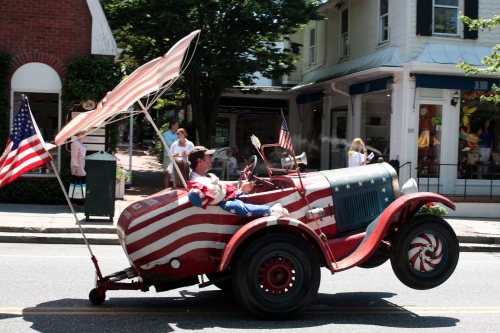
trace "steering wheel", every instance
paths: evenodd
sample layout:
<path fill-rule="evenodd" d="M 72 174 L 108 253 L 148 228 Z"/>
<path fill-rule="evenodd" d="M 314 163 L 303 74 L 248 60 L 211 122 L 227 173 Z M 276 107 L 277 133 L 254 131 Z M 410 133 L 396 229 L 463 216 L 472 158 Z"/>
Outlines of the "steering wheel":
<path fill-rule="evenodd" d="M 237 189 L 239 189 L 243 180 L 246 180 L 251 181 L 253 177 L 253 173 L 256 167 L 257 163 L 257 157 L 256 155 L 252 155 L 249 159 L 247 165 L 241 173 L 239 180 L 238 179 Z"/>

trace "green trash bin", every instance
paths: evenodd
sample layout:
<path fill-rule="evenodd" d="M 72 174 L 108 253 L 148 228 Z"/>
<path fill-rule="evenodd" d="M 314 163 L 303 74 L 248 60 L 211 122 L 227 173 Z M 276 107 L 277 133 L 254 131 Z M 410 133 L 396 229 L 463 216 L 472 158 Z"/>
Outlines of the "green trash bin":
<path fill-rule="evenodd" d="M 114 213 L 116 176 L 117 158 L 110 154 L 103 151 L 85 157 L 86 181 L 86 187 L 85 210 L 86 220 L 89 221 L 91 217 L 108 217 L 110 221 L 113 221 Z"/>

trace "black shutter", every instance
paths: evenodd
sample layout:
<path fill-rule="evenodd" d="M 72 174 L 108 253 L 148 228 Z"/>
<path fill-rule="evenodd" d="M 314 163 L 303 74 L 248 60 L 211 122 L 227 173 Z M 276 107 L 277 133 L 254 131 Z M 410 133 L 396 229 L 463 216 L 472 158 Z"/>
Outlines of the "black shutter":
<path fill-rule="evenodd" d="M 432 36 L 432 0 L 417 0 L 417 9 L 416 34 L 423 36 Z"/>
<path fill-rule="evenodd" d="M 478 19 L 478 0 L 464 0 L 464 15 L 472 19 Z M 478 37 L 478 31 L 476 30 L 469 30 L 469 27 L 466 25 L 464 25 L 464 38 L 467 39 L 477 39 Z"/>

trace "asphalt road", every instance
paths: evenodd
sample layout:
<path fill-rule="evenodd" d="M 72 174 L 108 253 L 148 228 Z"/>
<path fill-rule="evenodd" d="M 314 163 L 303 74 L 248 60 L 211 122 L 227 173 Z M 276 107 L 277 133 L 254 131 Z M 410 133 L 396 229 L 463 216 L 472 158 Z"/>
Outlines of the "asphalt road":
<path fill-rule="evenodd" d="M 388 263 L 374 269 L 355 268 L 332 276 L 327 270 L 323 269 L 322 281 L 318 295 L 306 312 L 295 320 L 278 322 L 263 321 L 255 318 L 237 303 L 230 293 L 223 293 L 213 286 L 203 289 L 193 286 L 162 293 L 133 291 L 108 291 L 106 302 L 100 306 L 90 305 L 87 296 L 93 286 L 94 270 L 86 246 L 72 245 L 0 244 L 0 264 L 2 275 L 2 286 L 0 290 L 0 332 L 161 332 L 184 331 L 222 332 L 366 332 L 406 332 L 424 329 L 428 332 L 458 331 L 463 332 L 498 332 L 500 321 L 500 282 L 500 253 L 461 253 L 458 267 L 450 279 L 441 286 L 432 290 L 420 291 L 410 289 L 398 281 Z M 105 275 L 128 267 L 127 259 L 120 246 L 93 246 L 93 250 Z"/>

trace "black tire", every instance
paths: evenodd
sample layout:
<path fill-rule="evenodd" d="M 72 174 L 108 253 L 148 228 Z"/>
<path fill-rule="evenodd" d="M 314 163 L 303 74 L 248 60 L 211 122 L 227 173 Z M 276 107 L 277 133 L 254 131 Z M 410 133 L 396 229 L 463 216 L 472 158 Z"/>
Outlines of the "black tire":
<path fill-rule="evenodd" d="M 106 295 L 105 290 L 101 288 L 95 288 L 91 290 L 89 294 L 89 299 L 92 304 L 96 305 L 100 305 L 105 301 Z"/>
<path fill-rule="evenodd" d="M 250 311 L 260 317 L 270 320 L 282 320 L 289 319 L 302 312 L 312 301 L 315 297 L 319 287 L 321 275 L 318 259 L 310 244 L 296 235 L 285 233 L 272 233 L 259 238 L 247 247 L 233 266 L 232 282 L 234 293 L 239 302 Z"/>
<path fill-rule="evenodd" d="M 226 271 L 207 274 L 206 273 L 207 278 L 211 281 L 217 280 L 218 279 L 225 278 L 224 280 L 217 282 L 214 283 L 215 286 L 225 292 L 233 292 L 232 284 L 231 279 L 231 274 L 229 270 Z"/>
<path fill-rule="evenodd" d="M 402 226 L 397 232 L 391 247 L 391 264 L 394 272 L 401 282 L 411 288 L 421 290 L 431 289 L 438 286 L 447 280 L 451 275 L 455 269 L 459 258 L 459 245 L 457 237 L 455 233 L 448 223 L 441 218 L 433 215 L 418 215 L 413 218 Z"/>

